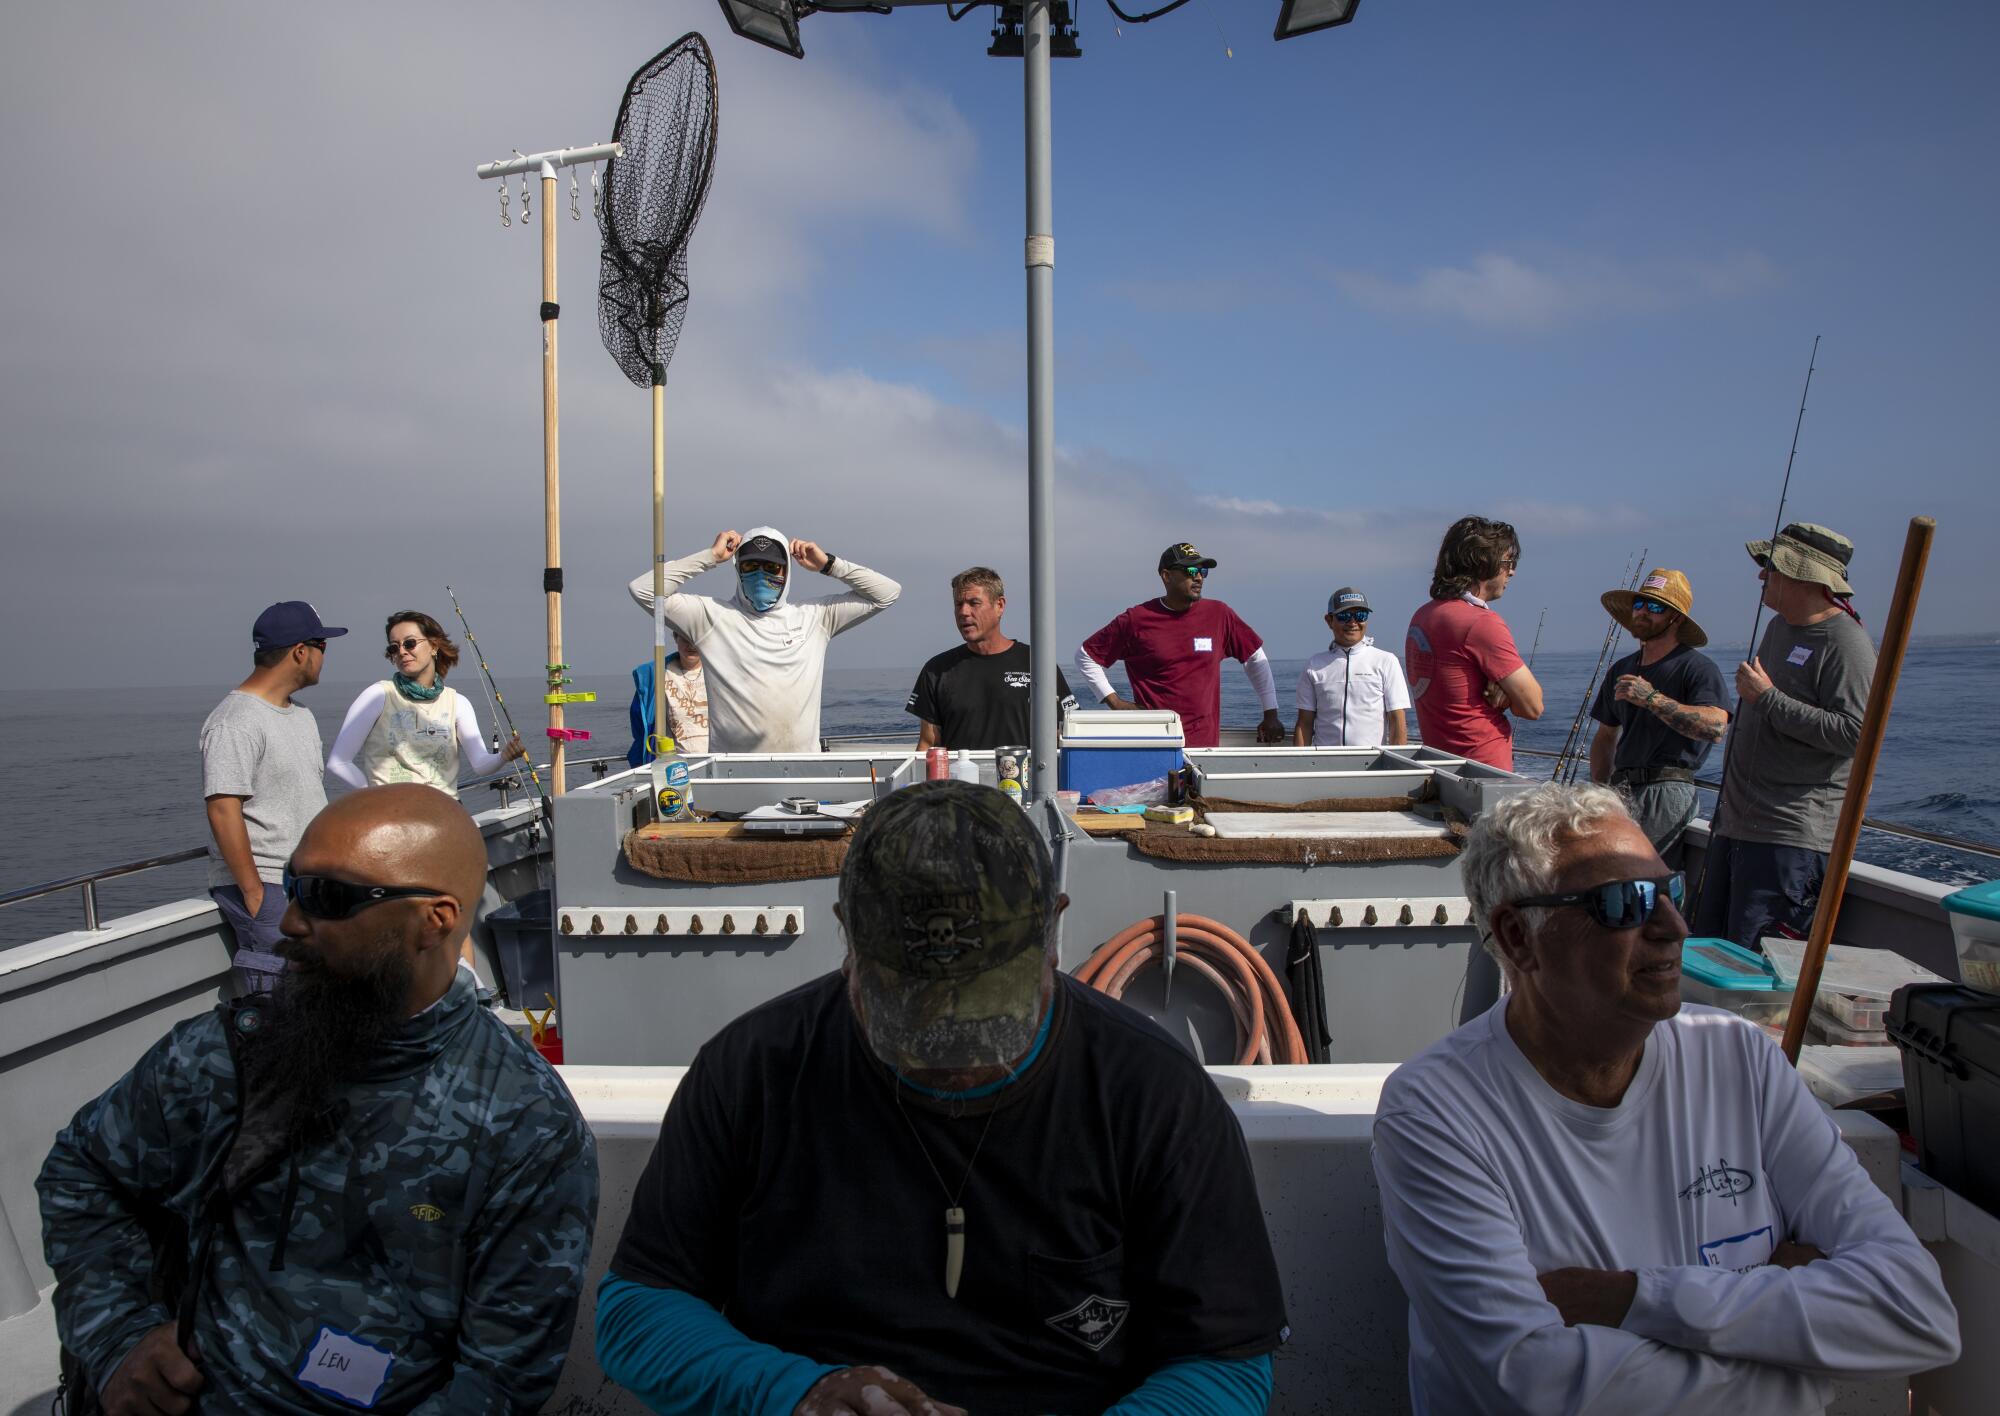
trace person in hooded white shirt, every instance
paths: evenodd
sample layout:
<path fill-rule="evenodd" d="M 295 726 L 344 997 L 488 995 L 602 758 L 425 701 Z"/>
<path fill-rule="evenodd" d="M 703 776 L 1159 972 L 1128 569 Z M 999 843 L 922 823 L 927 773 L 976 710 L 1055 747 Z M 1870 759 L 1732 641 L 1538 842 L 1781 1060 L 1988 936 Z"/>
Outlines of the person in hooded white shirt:
<path fill-rule="evenodd" d="M 1768 1036 L 1726 1011 L 1680 1002 L 1681 886 L 1610 788 L 1549 784 L 1502 802 L 1473 825 L 1460 861 L 1475 923 L 1513 985 L 1495 1006 L 1397 1070 L 1385 1084 L 1372 1135 L 1388 1258 L 1409 1299 L 1409 1372 L 1414 1412 L 1820 1413 L 1836 1374 L 1919 1372 L 1957 1359 L 1958 1319 L 1935 1264 Z"/>
<path fill-rule="evenodd" d="M 663 578 L 669 591 L 655 616 L 670 630 L 698 645 L 708 686 L 710 752 L 818 753 L 820 704 L 827 641 L 889 607 L 901 594 L 897 581 L 832 555 L 811 541 L 787 538 L 775 527 L 757 526 L 744 537 L 732 529 L 718 534 L 711 546 L 665 565 Z M 733 560 L 738 581 L 734 594 L 725 599 L 682 593 L 678 588 L 704 571 Z M 791 566 L 825 574 L 847 587 L 842 593 L 809 599 L 792 596 Z M 652 574 L 647 572 L 629 583 L 631 596 L 645 611 L 655 612 Z"/>
<path fill-rule="evenodd" d="M 1334 638 L 1328 649 L 1308 659 L 1297 684 L 1293 745 L 1304 747 L 1399 745 L 1408 743 L 1406 717 L 1411 701 L 1399 658 L 1377 647 L 1365 630 L 1373 611 L 1363 591 L 1346 585 L 1330 595 L 1325 621 Z"/>

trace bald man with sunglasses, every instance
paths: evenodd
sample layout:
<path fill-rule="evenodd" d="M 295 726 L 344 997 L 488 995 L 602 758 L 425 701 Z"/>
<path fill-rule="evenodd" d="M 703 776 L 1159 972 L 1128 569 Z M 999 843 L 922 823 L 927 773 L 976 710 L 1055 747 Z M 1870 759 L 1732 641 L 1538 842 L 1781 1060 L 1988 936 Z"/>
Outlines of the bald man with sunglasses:
<path fill-rule="evenodd" d="M 37 1181 L 67 1379 L 97 1392 L 110 1416 L 194 1410 L 311 1413 L 355 1407 L 395 1413 L 536 1412 L 553 1393 L 567 1351 L 594 1223 L 597 1187 L 594 1141 L 554 1070 L 476 1000 L 474 976 L 457 959 L 486 875 L 483 840 L 462 809 L 429 786 L 406 784 L 359 790 L 321 811 L 304 831 L 284 872 L 283 973 L 274 994 L 240 998 L 177 1026 L 59 1136 Z"/>
<path fill-rule="evenodd" d="M 1383 1088 L 1372 1137 L 1388 1258 L 1408 1297 L 1413 1411 L 1821 1413 L 1838 1375 L 1918 1373 L 1957 1358 L 1958 1318 L 1932 1260 L 1772 1041 L 1750 1022 L 1679 998 L 1683 889 L 1611 788 L 1550 784 L 1504 801 L 1475 822 L 1460 860 L 1475 924 L 1513 986 L 1492 1008 L 1396 1071 Z"/>

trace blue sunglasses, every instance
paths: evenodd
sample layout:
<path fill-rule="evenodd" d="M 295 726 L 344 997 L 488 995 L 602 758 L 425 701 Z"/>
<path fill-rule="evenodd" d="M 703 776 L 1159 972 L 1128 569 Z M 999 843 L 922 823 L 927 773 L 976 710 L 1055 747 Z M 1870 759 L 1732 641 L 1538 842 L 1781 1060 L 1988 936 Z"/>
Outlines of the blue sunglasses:
<path fill-rule="evenodd" d="M 1372 611 L 1364 609 L 1363 610 L 1343 611 L 1335 612 L 1333 618 L 1340 623 L 1367 623 L 1371 616 Z"/>
<path fill-rule="evenodd" d="M 1630 607 L 1634 611 L 1641 611 L 1654 614 L 1666 614 L 1673 608 L 1660 601 L 1647 597 L 1635 597 Z"/>
<path fill-rule="evenodd" d="M 1586 908 L 1599 925 L 1608 929 L 1632 929 L 1644 924 L 1655 912 L 1663 894 L 1677 909 L 1683 904 L 1685 893 L 1684 873 L 1677 872 L 1665 878 L 1615 881 L 1580 891 L 1523 898 L 1512 902 L 1515 906 L 1578 907 Z"/>

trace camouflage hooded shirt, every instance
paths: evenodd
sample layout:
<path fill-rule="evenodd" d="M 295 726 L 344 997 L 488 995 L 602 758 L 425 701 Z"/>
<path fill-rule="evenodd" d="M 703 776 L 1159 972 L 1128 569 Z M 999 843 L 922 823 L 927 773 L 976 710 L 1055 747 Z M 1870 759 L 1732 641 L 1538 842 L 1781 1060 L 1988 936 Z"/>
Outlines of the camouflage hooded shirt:
<path fill-rule="evenodd" d="M 239 1078 L 225 1029 L 253 1032 L 262 1019 L 255 1008 L 236 1004 L 178 1025 L 58 1137 L 38 1180 L 47 1259 L 59 1279 L 55 1302 L 60 1336 L 101 1389 L 138 1340 L 175 1314 L 151 1297 L 154 1259 L 139 1212 L 150 1207 L 212 1236 L 192 1312 L 206 1412 L 534 1412 L 552 1395 L 568 1346 L 595 1220 L 598 1169 L 591 1135 L 553 1069 L 476 1001 L 472 977 L 462 969 L 441 1001 L 392 1032 L 361 1076 L 339 1089 L 332 1123 L 295 1148 L 260 1144 L 257 1115 L 239 1121 Z M 204 1202 L 227 1172 L 230 1195 L 219 1222 L 203 1224 Z M 258 1156 L 245 1165 L 238 1133 Z"/>

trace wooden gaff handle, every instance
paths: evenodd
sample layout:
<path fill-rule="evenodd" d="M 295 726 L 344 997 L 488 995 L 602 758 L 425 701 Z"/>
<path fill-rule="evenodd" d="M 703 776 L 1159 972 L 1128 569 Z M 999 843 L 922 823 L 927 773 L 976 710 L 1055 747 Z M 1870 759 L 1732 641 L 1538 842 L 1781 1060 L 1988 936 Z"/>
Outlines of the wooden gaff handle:
<path fill-rule="evenodd" d="M 1788 1061 L 1796 1065 L 1810 1011 L 1836 925 L 1873 778 L 1920 593 L 1935 526 L 1933 517 L 1916 517 L 1911 520 L 1857 748 L 1811 930 L 1787 1020 L 1782 1046 Z"/>

